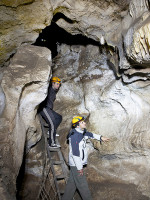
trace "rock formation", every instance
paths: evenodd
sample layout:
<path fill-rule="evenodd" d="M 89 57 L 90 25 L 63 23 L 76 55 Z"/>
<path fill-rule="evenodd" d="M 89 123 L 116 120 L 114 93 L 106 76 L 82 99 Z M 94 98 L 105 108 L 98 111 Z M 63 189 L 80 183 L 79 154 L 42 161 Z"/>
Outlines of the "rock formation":
<path fill-rule="evenodd" d="M 38 120 L 36 116 L 37 110 L 38 105 L 45 99 L 47 91 L 49 76 L 51 68 L 51 54 L 49 50 L 45 48 L 30 46 L 22 46 L 15 55 L 12 59 L 8 68 L 4 71 L 3 76 L 2 83 L 1 83 L 3 94 L 5 94 L 5 99 L 6 105 L 1 118 L 1 158 L 2 160 L 1 165 L 2 183 L 8 187 L 9 193 L 14 196 L 16 181 L 23 159 L 23 155 L 26 155 L 30 151 L 31 147 L 35 145 L 41 138 L 41 129 Z M 33 158 L 35 156 L 38 161 L 42 163 L 43 157 L 41 158 L 42 148 L 40 153 L 38 149 L 35 155 L 34 150 L 31 150 Z M 39 170 L 45 164 L 41 164 Z M 38 148 L 39 144 L 36 148 Z M 40 173 L 42 174 L 42 170 Z"/>
<path fill-rule="evenodd" d="M 0 84 L 0 126 L 1 132 L 0 136 L 1 146 L 0 156 L 1 176 L 0 193 L 3 199 L 15 199 L 17 177 L 22 164 L 25 169 L 25 178 L 22 190 L 22 199 L 34 199 L 42 178 L 46 160 L 43 140 L 37 112 L 38 107 L 47 95 L 47 89 L 51 75 L 57 75 L 62 79 L 63 83 L 57 97 L 55 110 L 62 114 L 63 120 L 59 130 L 62 150 L 67 161 L 67 151 L 66 136 L 70 128 L 70 123 L 73 116 L 78 114 L 87 116 L 88 128 L 91 132 L 108 136 L 112 140 L 107 144 L 100 145 L 97 141 L 89 141 L 88 145 L 89 151 L 89 164 L 86 171 L 91 191 L 94 199 L 99 200 L 99 196 L 103 199 L 133 199 L 145 200 L 150 199 L 149 185 L 150 187 L 149 168 L 150 125 L 149 123 L 150 103 L 149 90 L 150 92 L 149 71 L 150 27 L 149 0 L 111 0 L 107 1 L 85 0 L 78 0 L 74 1 L 68 0 L 35 0 L 13 1 L 1 0 L 0 5 L 1 24 L 0 41 L 0 63 L 1 67 Z M 72 35 L 81 34 L 97 42 L 96 44 L 80 45 L 71 45 L 61 44 L 57 45 L 58 55 L 52 60 L 50 51 L 46 48 L 32 45 L 45 27 L 51 24 L 52 20 L 60 27 L 64 29 Z"/>
<path fill-rule="evenodd" d="M 123 85 L 121 79 L 117 80 L 113 72 L 109 67 L 107 60 L 109 56 L 106 52 L 100 55 L 99 47 L 95 47 L 90 45 L 86 47 L 68 47 L 63 44 L 59 53 L 59 57 L 54 58 L 54 74 L 56 74 L 63 79 L 64 77 L 64 83 L 58 95 L 59 96 L 58 103 L 60 104 L 66 105 L 65 109 L 61 107 L 57 109 L 62 112 L 64 124 L 67 125 L 68 120 L 68 116 L 75 115 L 79 113 L 88 116 L 89 127 L 88 128 L 93 132 L 108 136 L 111 138 L 111 142 L 105 146 L 105 144 L 101 145 L 95 141 L 92 145 L 101 152 L 90 155 L 89 164 L 90 168 L 94 169 L 103 177 L 105 181 L 109 180 L 115 184 L 119 183 L 127 186 L 123 186 L 128 188 L 128 184 L 135 185 L 141 192 L 149 197 L 148 187 L 149 177 L 149 169 L 147 165 L 149 158 L 149 117 L 150 107 L 147 93 L 144 89 L 149 90 L 149 84 L 146 85 L 140 81 L 129 85 Z M 104 199 L 109 198 L 106 194 L 108 188 L 106 187 L 105 191 L 99 191 L 99 194 L 105 193 Z M 147 197 L 143 197 L 139 194 L 139 198 L 145 199 Z M 61 135 L 63 141 L 64 128 Z M 136 192 L 136 189 L 132 189 L 129 197 L 133 191 Z M 65 99 L 68 93 L 69 99 Z M 111 195 L 115 194 L 115 188 Z M 71 75 L 72 71 L 73 68 L 74 75 Z M 89 178 L 91 181 L 91 175 L 89 174 Z M 61 70 L 63 68 L 64 75 Z M 84 99 L 80 98 L 84 95 Z M 132 196 L 133 200 L 136 196 Z M 79 92 L 74 96 L 76 94 L 76 90 Z"/>

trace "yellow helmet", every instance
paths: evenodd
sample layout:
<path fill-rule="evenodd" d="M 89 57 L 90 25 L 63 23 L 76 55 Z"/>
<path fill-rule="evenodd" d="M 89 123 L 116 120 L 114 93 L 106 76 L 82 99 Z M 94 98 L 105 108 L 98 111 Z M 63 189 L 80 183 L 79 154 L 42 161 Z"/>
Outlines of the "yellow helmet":
<path fill-rule="evenodd" d="M 77 116 L 73 118 L 72 121 L 72 126 L 74 126 L 79 122 L 84 120 L 84 117 L 78 116 Z"/>
<path fill-rule="evenodd" d="M 57 77 L 52 77 L 51 82 L 56 82 L 61 84 L 61 79 Z"/>

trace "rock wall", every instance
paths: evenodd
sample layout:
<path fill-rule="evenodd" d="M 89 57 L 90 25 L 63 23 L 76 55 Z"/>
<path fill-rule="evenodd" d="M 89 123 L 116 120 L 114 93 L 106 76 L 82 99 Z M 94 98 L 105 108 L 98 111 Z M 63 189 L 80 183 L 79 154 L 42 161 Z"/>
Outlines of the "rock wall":
<path fill-rule="evenodd" d="M 6 101 L 6 105 L 0 118 L 1 122 L 0 128 L 1 130 L 1 172 L 2 182 L 12 196 L 15 200 L 16 180 L 23 160 L 23 156 L 30 153 L 33 158 L 36 154 L 36 160 L 37 158 L 39 163 L 41 158 L 41 174 L 44 166 L 43 161 L 44 157 L 41 157 L 41 154 L 44 149 L 38 150 L 35 155 L 34 148 L 31 151 L 31 147 L 33 146 L 41 140 L 41 130 L 38 118 L 37 117 L 37 108 L 40 103 L 45 99 L 47 93 L 47 89 L 49 82 L 51 70 L 51 54 L 49 50 L 45 48 L 39 47 L 30 46 L 26 45 L 19 48 L 19 49 L 15 55 L 12 59 L 8 68 L 4 71 L 1 85 L 3 93 L 5 96 Z"/>
<path fill-rule="evenodd" d="M 132 199 L 148 199 L 150 196 L 149 189 L 149 148 L 150 144 L 149 133 L 150 128 L 149 121 L 150 103 L 148 95 L 150 88 L 149 83 L 138 81 L 129 85 L 124 85 L 121 78 L 117 80 L 113 70 L 110 69 L 108 59 L 109 55 L 109 51 L 106 50 L 101 53 L 99 47 L 89 45 L 85 47 L 77 46 L 70 46 L 62 45 L 58 55 L 54 60 L 53 64 L 54 66 L 53 70 L 55 75 L 59 75 L 64 82 L 59 92 L 56 107 L 63 117 L 63 121 L 61 133 L 61 141 L 65 142 L 64 137 L 66 138 L 67 130 L 71 127 L 69 122 L 72 117 L 80 114 L 88 117 L 88 129 L 92 132 L 110 137 L 111 141 L 107 144 L 100 145 L 96 140 L 89 145 L 89 152 L 93 152 L 89 159 L 88 178 L 92 183 L 91 188 L 95 200 L 100 198 L 93 193 L 101 194 L 102 199 L 109 199 L 110 196 L 117 195 L 120 200 L 122 196 L 119 197 L 119 193 L 116 188 L 111 186 L 118 184 L 126 190 L 131 183 L 130 191 L 127 195 Z M 102 178 L 99 178 L 98 182 L 100 186 L 96 189 L 92 187 L 92 184 L 96 183 L 96 178 L 93 177 L 94 170 Z M 105 182 L 112 182 L 112 185 L 108 185 L 101 192 L 101 188 Z M 63 151 L 66 151 L 67 145 L 65 145 Z M 111 195 L 107 193 L 108 190 L 111 190 Z M 94 151 L 95 147 L 99 152 Z"/>
<path fill-rule="evenodd" d="M 52 8 L 50 4 L 49 0 L 37 0 L 22 0 L 24 1 L 16 0 L 11 0 L 13 1 L 6 0 L 2 0 L 0 3 L 0 13 L 1 19 L 0 24 L 1 28 L 0 35 L 0 66 L 7 65 L 8 65 L 9 58 L 14 54 L 20 45 L 26 43 L 26 44 L 30 44 L 34 42 L 38 36 L 42 29 L 49 25 L 52 18 Z"/>

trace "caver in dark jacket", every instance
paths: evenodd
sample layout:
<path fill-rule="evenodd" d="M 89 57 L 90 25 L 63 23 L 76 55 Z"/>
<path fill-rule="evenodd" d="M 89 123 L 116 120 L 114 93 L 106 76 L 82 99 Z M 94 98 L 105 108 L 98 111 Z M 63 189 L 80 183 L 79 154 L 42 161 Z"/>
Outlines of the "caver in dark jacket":
<path fill-rule="evenodd" d="M 62 120 L 62 116 L 53 110 L 53 105 L 56 98 L 56 95 L 58 91 L 59 87 L 58 88 L 58 89 L 54 87 L 57 82 L 52 82 L 52 86 L 51 84 L 48 89 L 48 94 L 43 106 L 42 105 L 42 109 L 40 113 L 47 123 L 48 123 L 49 127 L 49 145 L 52 147 L 57 147 L 55 140 L 56 136 L 56 131 Z M 56 78 L 58 77 L 53 77 Z"/>
<path fill-rule="evenodd" d="M 56 98 L 56 95 L 58 91 L 53 89 L 51 84 L 48 89 L 48 93 L 45 104 L 47 105 L 44 105 L 50 109 L 53 109 L 53 105 Z"/>

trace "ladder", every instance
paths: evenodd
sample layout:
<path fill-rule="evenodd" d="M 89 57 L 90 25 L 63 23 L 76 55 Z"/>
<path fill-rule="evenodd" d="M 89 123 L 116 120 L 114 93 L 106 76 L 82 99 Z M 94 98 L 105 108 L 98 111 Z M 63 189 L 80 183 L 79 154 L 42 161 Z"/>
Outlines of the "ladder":
<path fill-rule="evenodd" d="M 67 182 L 68 177 L 68 173 L 69 171 L 64 159 L 63 154 L 62 156 L 61 148 L 50 148 L 47 141 L 47 137 L 48 127 L 41 115 L 39 115 L 41 126 L 45 141 L 45 145 L 49 162 L 49 166 L 44 180 L 41 186 L 38 196 L 37 200 L 61 200 L 61 197 L 64 192 L 64 188 Z M 56 143 L 59 144 L 57 137 L 56 139 Z"/>

